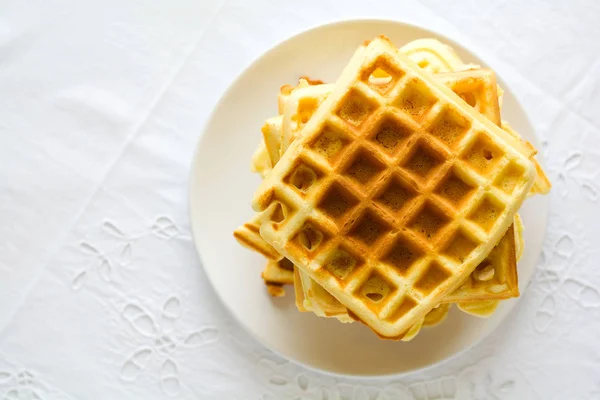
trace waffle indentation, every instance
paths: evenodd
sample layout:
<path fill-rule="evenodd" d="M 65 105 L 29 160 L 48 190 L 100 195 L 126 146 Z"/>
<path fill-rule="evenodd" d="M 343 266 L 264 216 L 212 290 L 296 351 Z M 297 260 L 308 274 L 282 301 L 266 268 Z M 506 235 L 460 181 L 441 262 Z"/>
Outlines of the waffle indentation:
<path fill-rule="evenodd" d="M 470 128 L 471 124 L 468 120 L 449 108 L 444 108 L 438 115 L 428 130 L 429 133 L 438 138 L 452 148 L 463 138 Z"/>
<path fill-rule="evenodd" d="M 459 230 L 455 234 L 453 238 L 448 242 L 448 244 L 442 253 L 457 262 L 462 263 L 471 253 L 477 246 L 477 244 L 466 236 Z"/>
<path fill-rule="evenodd" d="M 413 133 L 412 129 L 403 124 L 399 121 L 392 117 L 384 117 L 384 118 L 372 135 L 370 139 L 373 142 L 383 149 L 386 153 L 392 153 L 401 147 L 401 144 Z"/>
<path fill-rule="evenodd" d="M 279 224 L 283 223 L 288 219 L 295 213 L 297 209 L 293 206 L 282 200 L 280 196 L 275 195 L 272 199 L 270 204 L 265 212 L 269 220 L 275 223 L 274 228 L 277 229 Z"/>
<path fill-rule="evenodd" d="M 322 229 L 317 228 L 315 224 L 308 220 L 290 241 L 295 244 L 302 249 L 308 252 L 313 252 L 317 250 L 329 237 Z"/>
<path fill-rule="evenodd" d="M 335 220 L 340 218 L 358 204 L 359 200 L 339 184 L 334 182 L 327 190 L 318 205 L 317 208 Z"/>
<path fill-rule="evenodd" d="M 404 73 L 394 66 L 384 57 L 380 57 L 374 62 L 372 66 L 364 71 L 362 75 L 362 80 L 372 88 L 382 94 L 386 94 L 395 84 Z"/>
<path fill-rule="evenodd" d="M 421 140 L 415 147 L 407 162 L 404 163 L 403 168 L 407 170 L 418 177 L 425 179 L 444 163 L 445 160 L 443 156 Z"/>
<path fill-rule="evenodd" d="M 466 182 L 458 176 L 452 169 L 442 180 L 434 191 L 454 206 L 458 208 L 469 198 L 476 190 L 475 186 Z"/>
<path fill-rule="evenodd" d="M 483 175 L 488 175 L 501 160 L 504 154 L 504 152 L 493 143 L 492 140 L 485 135 L 480 133 L 470 147 L 465 152 L 461 157 L 472 166 L 471 167 Z"/>
<path fill-rule="evenodd" d="M 292 262 L 287 258 L 284 257 L 279 261 L 278 262 L 279 267 L 285 270 L 292 271 L 294 266 Z"/>
<path fill-rule="evenodd" d="M 425 271 L 417 280 L 414 285 L 415 288 L 425 295 L 428 295 L 447 279 L 452 275 L 446 270 L 438 263 L 434 261 L 429 265 Z"/>
<path fill-rule="evenodd" d="M 270 216 L 270 219 L 272 222 L 279 223 L 285 220 L 286 215 L 285 214 L 284 207 L 280 202 L 276 202 L 274 207 L 275 207 Z"/>
<path fill-rule="evenodd" d="M 412 219 L 409 225 L 410 228 L 418 234 L 428 240 L 433 240 L 438 233 L 449 223 L 450 219 L 434 206 L 430 203 L 426 203 L 422 209 Z"/>
<path fill-rule="evenodd" d="M 323 268 L 329 272 L 340 281 L 344 281 L 352 272 L 356 268 L 362 263 L 362 260 L 357 256 L 342 248 L 338 248 L 333 251 L 324 264 Z"/>
<path fill-rule="evenodd" d="M 369 246 L 371 245 L 388 233 L 391 229 L 390 225 L 375 213 L 369 210 L 364 213 L 358 220 L 351 229 L 349 233 L 349 236 Z"/>
<path fill-rule="evenodd" d="M 396 177 L 393 177 L 379 196 L 375 199 L 378 203 L 391 210 L 392 212 L 397 213 L 415 197 L 417 193 L 409 186 Z"/>
<path fill-rule="evenodd" d="M 374 102 L 369 99 L 356 89 L 352 89 L 344 98 L 339 105 L 336 113 L 338 116 L 354 126 L 358 126 L 367 119 L 370 114 L 375 110 L 376 106 Z"/>
<path fill-rule="evenodd" d="M 524 169 L 520 166 L 516 164 L 511 162 L 497 177 L 495 181 L 495 185 L 505 192 L 511 194 L 514 190 L 520 183 L 523 177 L 524 173 Z"/>
<path fill-rule="evenodd" d="M 359 150 L 355 156 L 355 159 L 345 171 L 344 174 L 350 178 L 357 181 L 363 185 L 367 185 L 371 181 L 382 171 L 385 169 L 385 165 L 370 154 L 363 150 Z"/>
<path fill-rule="evenodd" d="M 360 288 L 359 293 L 363 298 L 367 305 L 371 306 L 375 303 L 383 303 L 385 300 L 396 288 L 393 284 L 384 278 L 381 274 L 376 271 L 374 271 Z"/>
<path fill-rule="evenodd" d="M 457 94 L 469 105 L 475 109 L 478 103 L 478 102 L 477 98 L 473 92 L 473 90 L 469 91 L 465 91 L 455 92 Z"/>
<path fill-rule="evenodd" d="M 474 222 L 487 232 L 490 231 L 504 210 L 504 206 L 499 202 L 494 200 L 490 197 L 486 196 L 476 208 L 468 217 L 472 221 Z"/>
<path fill-rule="evenodd" d="M 416 78 L 408 82 L 394 104 L 405 112 L 411 115 L 415 120 L 420 121 L 431 109 L 437 101 L 436 97 L 431 93 L 424 82 Z"/>
<path fill-rule="evenodd" d="M 398 307 L 392 312 L 390 314 L 386 319 L 388 321 L 393 323 L 394 322 L 401 318 L 413 309 L 417 304 L 417 303 L 412 297 L 408 296 L 404 296 L 404 297 Z"/>
<path fill-rule="evenodd" d="M 292 170 L 293 171 L 284 178 L 284 182 L 288 183 L 297 189 L 303 194 L 307 192 L 322 175 L 319 171 L 303 162 L 301 162 Z"/>
<path fill-rule="evenodd" d="M 343 150 L 350 142 L 346 136 L 332 128 L 327 126 L 310 142 L 309 147 L 329 161 L 330 165 L 334 163 Z"/>
<path fill-rule="evenodd" d="M 395 241 L 391 248 L 387 252 L 382 259 L 382 262 L 390 266 L 402 276 L 406 276 L 408 271 L 424 254 L 424 252 L 403 238 L 399 237 Z"/>

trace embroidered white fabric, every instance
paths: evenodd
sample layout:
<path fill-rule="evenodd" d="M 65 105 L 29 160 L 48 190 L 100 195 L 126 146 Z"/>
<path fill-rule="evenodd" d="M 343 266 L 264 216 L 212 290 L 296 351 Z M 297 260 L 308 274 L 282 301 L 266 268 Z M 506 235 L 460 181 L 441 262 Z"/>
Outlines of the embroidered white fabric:
<path fill-rule="evenodd" d="M 390 399 L 600 399 L 600 341 L 599 249 L 600 101 L 600 5 L 592 0 L 562 2 L 518 1 L 471 2 L 362 0 L 285 2 L 120 0 L 19 2 L 9 0 L 0 4 L 0 395 L 1 399 L 329 399 L 379 400 Z M 553 187 L 551 213 L 542 258 L 534 278 L 509 318 L 487 339 L 450 363 L 397 379 L 365 380 L 333 378 L 303 369 L 278 357 L 250 338 L 219 304 L 199 264 L 190 237 L 187 212 L 188 174 L 194 148 L 209 112 L 232 79 L 257 56 L 282 39 L 314 25 L 335 19 L 367 16 L 402 19 L 449 34 L 490 61 L 522 101 L 541 138 Z"/>

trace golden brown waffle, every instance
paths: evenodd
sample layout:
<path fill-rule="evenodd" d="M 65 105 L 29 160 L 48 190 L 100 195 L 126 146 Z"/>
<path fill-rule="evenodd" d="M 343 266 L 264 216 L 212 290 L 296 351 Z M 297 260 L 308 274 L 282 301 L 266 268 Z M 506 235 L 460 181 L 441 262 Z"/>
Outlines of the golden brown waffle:
<path fill-rule="evenodd" d="M 447 86 L 464 99 L 468 99 L 468 103 L 493 122 L 499 123 L 500 115 L 496 93 L 496 84 L 493 72 L 489 70 L 472 70 L 455 73 L 446 73 L 435 75 Z M 493 267 L 497 270 L 496 279 L 487 283 L 494 288 L 484 292 L 485 284 L 476 291 L 470 292 L 468 288 L 459 287 L 460 293 L 455 294 L 459 302 L 480 301 L 485 294 L 485 299 L 502 299 L 519 294 L 516 279 L 500 280 L 500 278 L 516 276 L 516 261 L 514 257 L 514 241 L 511 234 L 508 239 L 500 242 L 504 244 L 493 252 L 494 258 Z M 301 280 L 295 279 L 296 286 L 302 284 L 304 294 L 303 309 L 314 310 L 319 316 L 331 316 L 338 317 L 346 313 L 346 308 L 332 296 L 324 290 L 305 273 L 302 272 L 295 276 L 302 276 Z M 289 95 L 289 99 L 296 98 L 286 105 L 294 110 L 298 109 L 298 104 L 304 99 L 310 99 L 311 104 L 315 103 L 320 104 L 324 99 L 323 93 L 330 93 L 331 85 L 314 86 L 311 90 L 301 89 Z M 499 286 L 505 286 L 505 290 L 498 291 Z M 478 273 L 479 267 L 473 273 Z M 472 275 L 471 279 L 478 280 Z"/>
<path fill-rule="evenodd" d="M 492 262 L 485 262 L 473 272 L 467 282 L 450 295 L 445 301 L 450 302 L 469 302 L 495 298 L 501 299 L 518 295 L 516 276 L 516 263 L 514 259 L 514 240 L 507 237 L 507 240 L 501 240 L 502 245 L 498 245 L 492 253 Z M 500 119 L 496 93 L 496 85 L 493 72 L 488 70 L 473 70 L 454 73 L 444 73 L 436 75 L 439 80 L 449 87 L 469 104 L 495 123 L 499 123 Z M 311 300 L 309 308 L 315 310 L 317 314 L 324 316 L 338 316 L 344 314 L 346 309 L 337 300 L 308 277 L 304 276 L 305 295 Z M 306 90 L 301 90 L 287 94 L 289 103 L 288 110 L 297 110 L 299 115 L 311 110 L 311 114 L 304 116 L 304 124 L 309 119 L 315 107 L 319 105 L 330 92 L 333 85 L 322 85 Z M 281 117 L 268 119 L 263 128 L 264 139 L 266 143 L 275 142 L 279 148 L 278 138 L 281 133 Z M 495 274 L 496 279 L 489 280 L 487 283 L 490 288 L 484 288 L 485 284 L 478 280 L 475 275 L 479 276 L 479 271 L 487 267 L 487 274 Z M 473 280 L 480 283 L 479 290 L 471 290 Z M 289 114 L 291 121 L 299 120 L 298 115 Z M 297 88 L 310 86 L 301 80 Z M 269 262 L 266 268 L 273 268 L 273 263 Z M 307 109 L 306 104 L 313 105 Z"/>
<path fill-rule="evenodd" d="M 377 38 L 357 51 L 330 94 L 258 189 L 252 206 L 266 217 L 260 228 L 260 235 L 277 250 L 301 268 L 352 311 L 355 316 L 383 337 L 399 338 L 466 278 L 506 232 L 533 182 L 535 171 L 529 159 L 532 151 L 471 108 L 455 94 L 398 52 L 386 38 Z M 389 85 L 370 85 L 369 78 L 378 68 L 390 76 Z"/>
<path fill-rule="evenodd" d="M 463 71 L 474 66 L 464 64 L 458 57 L 451 48 L 434 39 L 420 39 L 405 45 L 403 49 L 413 61 L 417 62 L 427 70 L 432 71 L 445 71 L 456 68 L 462 72 L 455 72 L 436 74 L 437 78 L 449 87 L 469 104 L 495 123 L 499 122 L 500 115 L 497 98 L 501 98 L 501 89 L 496 85 L 493 73 L 488 70 L 479 70 Z M 288 102 L 288 110 L 296 110 L 296 115 L 292 114 L 291 121 L 309 118 L 314 109 L 314 104 L 320 104 L 324 98 L 324 93 L 329 93 L 333 85 L 320 85 L 316 90 L 302 91 L 297 91 L 292 102 L 288 100 L 295 89 L 319 84 L 323 82 L 302 77 L 296 86 L 286 85 L 282 86 L 278 99 L 279 113 L 283 114 L 286 101 Z M 270 171 L 270 165 L 276 163 L 279 157 L 278 153 L 272 154 L 279 149 L 282 153 L 285 149 L 281 147 L 281 116 L 267 120 L 262 130 L 267 143 L 275 143 L 269 146 L 272 164 L 268 161 L 263 141 L 261 157 L 253 157 L 254 171 L 258 171 L 266 165 Z M 547 193 L 550 188 L 550 184 L 541 167 L 533 157 L 538 173 L 534 185 L 530 191 L 530 195 L 537 193 Z M 319 309 L 319 304 L 323 303 L 323 313 L 329 315 L 339 315 L 339 308 L 346 309 L 339 304 L 333 304 L 326 295 L 326 301 L 320 302 L 318 298 L 312 298 L 311 304 Z M 506 269 L 515 264 L 508 259 L 506 264 L 500 264 L 499 276 L 511 276 Z M 498 293 L 498 298 L 505 298 L 509 292 L 518 293 L 509 283 L 509 289 L 505 292 Z M 515 136 L 520 137 L 504 121 L 503 128 Z M 294 136 L 298 129 L 297 124 L 293 131 L 289 130 L 284 133 L 289 136 Z M 474 301 L 466 296 L 462 301 Z M 431 60 L 433 56 L 433 62 L 421 62 L 425 59 Z M 309 293 L 320 293 L 316 290 Z M 385 74 L 379 77 L 385 79 Z M 491 294 L 491 299 L 496 295 Z"/>
<path fill-rule="evenodd" d="M 446 301 L 456 301 L 466 303 L 459 306 L 460 310 L 481 316 L 483 308 L 485 317 L 496 308 L 487 304 L 493 299 L 501 299 L 518 295 L 518 288 L 516 276 L 516 263 L 514 259 L 514 247 L 511 240 L 507 240 L 510 235 L 507 234 L 491 254 L 471 275 L 467 282 L 452 293 Z M 491 71 L 484 70 L 480 71 L 470 71 L 438 75 L 445 84 L 492 121 L 499 121 L 499 112 L 497 103 L 493 101 L 496 86 Z M 305 274 L 301 273 L 306 284 L 302 285 L 300 279 L 296 278 L 296 290 L 302 289 L 302 297 L 297 293 L 297 303 L 300 310 L 306 311 L 313 310 L 318 316 L 336 317 L 344 322 L 348 322 L 346 308 Z M 494 273 L 496 278 L 485 282 L 478 280 L 480 270 L 487 268 L 487 274 Z M 269 292 L 279 297 L 284 292 L 280 285 L 274 286 L 267 282 Z M 273 126 L 270 131 L 270 135 L 279 135 L 281 131 L 280 127 Z M 277 263 L 267 262 L 266 270 L 276 268 Z M 478 282 L 476 289 L 471 289 L 473 285 L 468 282 Z M 329 87 L 323 86 L 322 91 L 329 92 Z M 305 306 L 305 294 L 308 298 L 307 303 L 308 310 Z M 315 95 L 313 90 L 305 96 Z M 265 135 L 265 141 L 269 140 L 269 136 Z"/>
<path fill-rule="evenodd" d="M 441 80 L 468 103 L 473 106 L 493 121 L 497 120 L 494 116 L 499 117 L 499 112 L 494 113 L 493 97 L 491 97 L 493 82 L 487 78 L 488 71 L 473 71 L 467 73 L 461 72 L 455 75 L 451 73 L 437 75 Z M 317 314 L 323 316 L 332 316 L 336 317 L 344 322 L 348 322 L 347 315 L 342 314 L 347 309 L 321 288 L 321 292 L 326 294 L 319 296 L 319 290 L 307 291 L 316 295 L 309 303 L 314 308 L 318 309 Z M 460 309 L 471 314 L 482 317 L 488 316 L 495 309 L 497 302 L 488 300 L 474 301 L 469 295 L 469 291 L 458 288 L 453 294 L 464 293 L 465 297 L 457 296 L 466 303 L 459 304 Z M 448 304 L 433 309 L 425 318 L 422 326 L 429 326 L 428 321 L 432 320 L 433 316 L 439 315 L 439 310 L 445 310 L 443 317 L 447 312 Z M 296 299 L 299 310 L 308 311 L 304 307 L 304 292 L 298 289 L 302 286 L 297 284 L 295 288 L 297 292 Z M 504 263 L 494 263 L 501 276 L 508 276 L 505 270 L 515 263 L 508 260 Z M 283 290 L 280 286 L 267 283 L 269 291 L 274 295 L 281 295 Z M 518 290 L 513 290 L 509 284 L 507 290 L 497 293 L 500 298 L 506 297 L 506 293 L 513 291 L 514 294 L 518 294 Z M 275 133 L 271 132 L 270 136 L 275 135 L 280 142 L 281 128 L 273 124 L 269 124 L 275 127 Z M 274 267 L 277 268 L 278 263 L 268 262 L 265 273 Z M 253 160 L 257 167 L 261 164 L 269 164 L 268 161 Z M 517 249 L 522 250 L 522 237 L 517 243 Z M 475 279 L 474 274 L 481 269 L 481 265 L 471 274 L 471 279 Z M 536 168 L 542 173 L 538 176 L 546 177 L 536 162 Z M 289 271 L 283 270 L 283 276 L 289 276 Z M 285 277 L 280 283 L 291 283 Z M 496 291 L 502 283 L 495 282 Z M 498 260 L 498 251 L 494 251 L 494 257 Z M 407 340 L 413 336 L 406 335 L 402 340 Z M 536 183 L 530 192 L 535 194 Z M 549 190 L 549 183 L 545 177 L 548 188 L 544 193 Z M 309 86 L 300 84 L 295 87 Z M 320 301 L 321 296 L 327 301 Z M 507 245 L 503 247 L 510 252 Z M 514 236 L 520 236 L 517 231 Z M 280 114 L 284 109 L 280 108 Z M 269 135 L 265 135 L 266 140 Z M 268 157 L 264 151 L 264 156 Z M 516 288 L 516 279 L 514 284 Z M 290 94 L 289 90 L 286 95 Z M 295 279 L 300 282 L 299 278 Z M 492 298 L 496 295 L 492 294 Z"/>

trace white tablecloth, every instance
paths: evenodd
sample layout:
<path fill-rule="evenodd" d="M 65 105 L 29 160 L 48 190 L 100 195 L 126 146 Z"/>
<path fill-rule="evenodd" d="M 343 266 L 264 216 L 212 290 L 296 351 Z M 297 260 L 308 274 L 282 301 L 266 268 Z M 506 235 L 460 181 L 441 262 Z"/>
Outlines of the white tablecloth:
<path fill-rule="evenodd" d="M 600 22 L 600 8 L 596 0 L 479 2 L 417 1 L 199 1 L 195 0 L 0 1 L 0 399 L 361 399 L 600 399 L 600 271 L 598 267 L 600 227 Z M 266 49 L 294 33 L 330 20 L 366 16 L 401 19 L 446 33 L 482 55 L 518 94 L 543 141 L 549 174 L 554 184 L 548 232 L 538 270 L 516 309 L 494 334 L 461 356 L 433 369 L 390 380 L 357 380 L 328 377 L 283 360 L 250 338 L 220 305 L 200 266 L 189 233 L 187 198 L 189 169 L 195 145 L 211 109 L 235 75 Z"/>

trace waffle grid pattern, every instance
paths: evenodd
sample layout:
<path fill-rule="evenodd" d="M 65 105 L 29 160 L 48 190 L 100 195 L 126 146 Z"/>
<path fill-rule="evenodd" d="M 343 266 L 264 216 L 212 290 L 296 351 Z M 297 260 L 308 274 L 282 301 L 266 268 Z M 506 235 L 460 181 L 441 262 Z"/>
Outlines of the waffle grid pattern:
<path fill-rule="evenodd" d="M 476 120 L 466 118 L 464 112 L 430 93 L 426 83 L 416 76 L 401 70 L 384 54 L 376 58 L 334 107 L 334 112 L 314 135 L 309 133 L 299 154 L 291 168 L 283 174 L 283 180 L 275 183 L 270 209 L 272 214 L 284 214 L 284 218 L 271 224 L 278 237 L 291 239 L 287 245 L 289 254 L 304 254 L 303 259 L 319 261 L 308 266 L 309 272 L 318 281 L 336 281 L 335 286 L 350 297 L 360 297 L 365 310 L 370 310 L 377 319 L 395 323 L 425 300 L 429 303 L 461 282 L 440 285 L 454 276 L 463 276 L 476 266 L 473 262 L 465 262 L 477 247 L 486 241 L 495 224 L 504 219 L 513 217 L 504 212 L 517 183 L 524 184 L 525 169 L 495 144 Z M 368 78 L 376 70 L 382 70 L 389 75 L 389 85 L 371 85 Z"/>
<path fill-rule="evenodd" d="M 512 226 L 491 253 L 456 290 L 444 298 L 443 302 L 460 301 L 474 301 L 491 297 L 502 299 L 518 295 L 514 247 L 513 230 Z M 465 72 L 436 74 L 436 78 L 449 87 L 469 104 L 493 122 L 499 124 L 500 118 L 494 74 L 488 70 L 473 70 Z M 290 93 L 282 109 L 292 121 L 303 120 L 305 124 L 315 111 L 316 106 L 320 105 L 331 91 L 334 85 L 325 85 L 313 86 L 309 89 L 299 85 L 300 89 Z M 376 137 L 381 145 L 388 149 L 394 145 L 393 127 L 388 126 Z M 263 130 L 265 143 L 277 142 L 276 152 L 278 156 L 282 130 L 273 127 L 267 131 Z M 446 191 L 451 195 L 455 195 L 469 188 L 457 179 L 452 179 Z M 397 199 L 384 196 L 389 206 L 393 207 L 398 203 Z M 258 225 L 254 224 L 256 234 L 247 237 L 262 240 L 258 234 Z M 303 172 L 295 178 L 302 179 L 311 170 L 298 169 Z M 399 188 L 391 191 L 401 196 L 403 192 Z M 276 119 L 272 118 L 266 121 L 265 126 Z M 288 147 L 281 146 L 282 155 Z M 263 242 L 265 248 L 272 249 L 269 245 Z M 270 266 L 277 264 L 269 262 L 265 270 Z M 337 308 L 346 308 L 338 304 Z M 387 75 L 384 70 L 380 75 Z M 306 282 L 313 282 L 310 278 Z M 485 272 L 486 267 L 490 271 Z"/>

